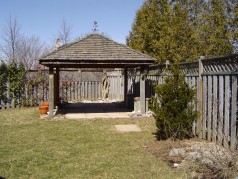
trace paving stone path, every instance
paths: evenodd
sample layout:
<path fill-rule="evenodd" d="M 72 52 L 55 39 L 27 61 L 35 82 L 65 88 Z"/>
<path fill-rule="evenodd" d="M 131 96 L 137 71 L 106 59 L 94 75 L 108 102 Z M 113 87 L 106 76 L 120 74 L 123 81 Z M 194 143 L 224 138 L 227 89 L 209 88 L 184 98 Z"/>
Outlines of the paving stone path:
<path fill-rule="evenodd" d="M 136 125 L 115 125 L 117 131 L 122 132 L 141 132 L 141 129 Z"/>

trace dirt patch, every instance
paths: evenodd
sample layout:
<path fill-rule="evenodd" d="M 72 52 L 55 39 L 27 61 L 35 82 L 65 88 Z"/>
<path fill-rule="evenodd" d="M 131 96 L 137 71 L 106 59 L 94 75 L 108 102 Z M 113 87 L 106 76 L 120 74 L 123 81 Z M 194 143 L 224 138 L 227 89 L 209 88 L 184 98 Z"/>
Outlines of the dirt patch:
<path fill-rule="evenodd" d="M 188 178 L 228 178 L 238 176 L 237 171 L 237 163 L 235 158 L 236 154 L 217 145 L 213 143 L 204 141 L 192 140 L 175 141 L 169 140 L 164 141 L 154 141 L 147 144 L 143 146 L 147 151 L 158 157 L 164 161 L 172 168 L 176 170 L 182 170 L 186 172 Z"/>

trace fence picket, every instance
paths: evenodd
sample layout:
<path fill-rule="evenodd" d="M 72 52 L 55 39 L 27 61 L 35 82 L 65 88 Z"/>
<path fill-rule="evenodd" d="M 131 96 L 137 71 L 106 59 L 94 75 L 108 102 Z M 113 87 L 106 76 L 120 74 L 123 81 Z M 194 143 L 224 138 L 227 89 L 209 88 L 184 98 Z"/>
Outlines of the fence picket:
<path fill-rule="evenodd" d="M 207 105 L 207 77 L 205 76 L 203 76 L 203 100 L 202 98 L 203 102 L 203 115 L 202 113 L 203 117 L 203 128 L 202 133 L 203 131 L 203 139 L 207 139 L 207 134 L 206 136 L 207 132 L 207 120 L 206 122 L 207 118 L 207 107 L 206 109 Z"/>
<path fill-rule="evenodd" d="M 230 115 L 229 117 L 230 113 L 230 76 L 225 76 L 225 109 L 224 116 L 225 114 L 224 123 L 224 146 L 227 148 L 229 148 L 229 144 L 230 138 L 229 131 Z"/>
<path fill-rule="evenodd" d="M 232 96 L 231 100 L 232 98 L 231 105 L 231 126 L 230 124 L 231 128 L 231 150 L 235 151 L 234 150 L 236 149 L 237 141 L 237 136 L 236 138 L 237 130 L 236 125 L 237 115 L 236 117 L 237 109 L 237 104 L 238 106 L 237 99 L 237 76 L 232 76 Z"/>
<path fill-rule="evenodd" d="M 79 101 L 80 101 L 79 97 L 80 97 L 79 91 L 81 90 L 79 90 L 80 88 L 78 80 L 76 83 L 77 88 L 75 89 L 77 90 L 76 93 L 76 100 Z"/>
<path fill-rule="evenodd" d="M 224 104 L 223 106 L 224 102 L 224 86 L 225 86 L 224 82 L 224 78 L 223 76 L 219 76 L 219 106 L 218 121 L 218 144 L 222 145 L 223 141 L 223 127 L 224 121 L 223 123 L 224 118 L 223 114 Z"/>
<path fill-rule="evenodd" d="M 218 104 L 217 93 L 217 87 L 218 85 L 217 80 L 217 76 L 213 76 L 213 85 L 212 83 L 213 87 L 213 108 L 212 113 L 213 111 L 212 115 L 213 119 L 212 117 L 212 141 L 215 142 L 216 142 L 217 138 L 217 108 Z"/>
<path fill-rule="evenodd" d="M 80 86 L 81 88 L 80 92 L 81 90 L 81 99 L 83 102 L 84 98 L 84 83 L 82 81 Z"/>
<path fill-rule="evenodd" d="M 197 97 L 196 100 L 197 98 L 197 103 L 196 108 L 198 112 L 200 111 L 199 105 L 200 93 L 200 89 L 199 91 L 200 87 L 199 76 L 195 77 L 196 79 L 196 85 L 197 95 L 196 93 Z M 200 121 L 198 116 L 198 118 L 196 122 L 196 135 L 200 134 L 199 133 Z M 201 114 L 199 112 L 199 115 L 203 115 Z"/>
<path fill-rule="evenodd" d="M 212 116 L 211 118 L 212 114 L 212 94 L 213 96 L 212 91 L 212 77 L 210 76 L 208 76 L 208 92 L 207 107 L 207 115 L 208 113 L 207 118 L 207 140 L 211 141 L 211 136 L 212 128 L 211 130 Z"/>
<path fill-rule="evenodd" d="M 194 77 L 192 77 L 191 82 L 191 87 L 192 89 L 196 89 L 196 78 Z M 196 129 L 197 121 L 194 121 L 193 124 L 193 135 L 196 136 Z M 197 110 L 197 106 L 194 100 L 193 104 L 194 102 L 194 110 Z M 197 94 L 195 94 L 196 96 L 196 100 L 197 98 Z"/>

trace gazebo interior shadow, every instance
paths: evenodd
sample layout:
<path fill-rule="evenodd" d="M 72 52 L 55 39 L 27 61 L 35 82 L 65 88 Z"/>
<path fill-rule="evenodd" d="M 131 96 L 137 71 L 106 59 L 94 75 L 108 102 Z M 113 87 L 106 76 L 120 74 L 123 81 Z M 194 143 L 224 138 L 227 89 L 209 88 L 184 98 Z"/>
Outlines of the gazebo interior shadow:
<path fill-rule="evenodd" d="M 112 102 L 104 103 L 106 102 L 101 103 L 95 102 L 78 102 L 74 103 L 63 103 L 59 108 L 57 112 L 57 114 L 62 114 L 62 115 L 70 113 L 72 114 L 81 113 L 104 113 L 127 112 L 131 112 L 134 110 L 131 108 L 126 108 L 123 102 Z"/>

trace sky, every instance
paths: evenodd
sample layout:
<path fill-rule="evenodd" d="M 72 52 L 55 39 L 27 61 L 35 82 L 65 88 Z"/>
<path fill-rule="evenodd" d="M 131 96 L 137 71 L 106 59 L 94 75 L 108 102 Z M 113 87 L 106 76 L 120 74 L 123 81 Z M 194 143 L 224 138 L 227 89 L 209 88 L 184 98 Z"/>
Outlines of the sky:
<path fill-rule="evenodd" d="M 72 33 L 73 39 L 84 36 L 84 35 L 92 32 L 94 21 L 98 22 L 98 32 L 106 34 L 115 41 L 121 43 L 125 43 L 127 34 L 128 35 L 136 15 L 136 11 L 140 8 L 144 1 L 145 0 L 0 0 L 0 33 L 2 38 L 4 28 L 9 20 L 10 16 L 15 17 L 20 27 L 23 34 L 30 37 L 34 35 L 38 37 L 47 44 L 52 45 L 56 39 L 56 35 L 59 30 L 64 18 L 68 25 L 72 26 Z"/>

